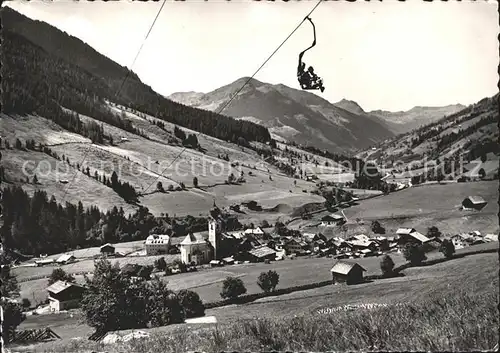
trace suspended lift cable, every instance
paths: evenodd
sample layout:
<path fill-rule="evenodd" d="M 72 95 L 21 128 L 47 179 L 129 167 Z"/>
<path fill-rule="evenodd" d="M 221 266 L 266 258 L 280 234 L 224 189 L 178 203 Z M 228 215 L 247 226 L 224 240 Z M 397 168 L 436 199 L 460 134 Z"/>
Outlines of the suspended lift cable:
<path fill-rule="evenodd" d="M 228 101 L 228 102 L 221 107 L 216 113 L 221 114 L 229 105 L 233 100 L 243 89 L 274 55 L 297 30 L 302 24 L 315 10 L 320 4 L 324 0 L 319 0 L 317 4 L 314 7 L 308 14 L 296 27 L 285 39 L 272 53 L 264 62 L 240 88 Z M 184 147 L 180 152 L 174 159 L 166 168 L 162 170 L 159 177 L 149 185 L 144 191 L 145 192 L 161 177 L 166 170 L 172 166 L 174 162 L 178 159 L 187 148 L 188 147 Z"/>
<path fill-rule="evenodd" d="M 305 18 L 304 18 L 290 34 L 266 60 L 255 72 L 241 87 L 230 99 L 217 113 L 220 114 L 246 85 L 262 68 L 274 55 L 284 44 L 296 31 L 302 24 L 315 10 L 320 4 L 324 0 L 319 0 L 318 2 Z M 184 147 L 174 159 L 167 167 L 163 169 L 159 176 L 145 189 L 143 193 L 145 193 L 154 183 L 158 181 L 160 177 L 162 177 L 165 171 L 172 166 L 172 165 L 182 154 L 188 147 Z M 149 34 L 154 24 L 166 1 L 164 1 L 148 33 Z M 71 265 L 68 269 L 76 265 L 76 263 Z M 128 77 L 126 75 L 125 79 Z"/>
<path fill-rule="evenodd" d="M 123 80 L 122 81 L 120 86 L 115 94 L 115 98 L 118 96 L 122 89 L 129 76 L 132 69 L 138 57 L 154 26 L 167 0 L 163 0 L 163 2 L 152 23 L 139 49 L 136 54 L 134 59 Z M 71 180 L 66 184 L 62 198 L 61 205 L 64 201 L 66 196 L 70 185 L 74 180 L 79 171 L 76 171 L 73 176 Z M 85 152 L 83 157 L 79 164 L 79 165 L 83 165 L 89 153 L 91 148 L 91 143 Z"/>

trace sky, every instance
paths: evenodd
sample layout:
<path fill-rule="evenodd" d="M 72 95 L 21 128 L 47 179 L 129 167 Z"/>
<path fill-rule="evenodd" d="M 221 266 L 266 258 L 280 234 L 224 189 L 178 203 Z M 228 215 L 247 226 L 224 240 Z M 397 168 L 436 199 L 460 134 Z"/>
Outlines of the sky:
<path fill-rule="evenodd" d="M 403 2 L 387 0 L 381 2 L 349 2 L 323 1 L 311 15 L 317 34 L 317 45 L 304 55 L 305 64 L 314 66 L 316 73 L 324 80 L 325 92 L 314 92 L 333 103 L 345 98 L 356 101 L 367 111 L 379 109 L 394 111 L 407 110 L 415 106 L 439 106 L 458 103 L 469 105 L 498 92 L 498 11 L 496 1 L 426 2 L 415 0 Z M 247 76 L 251 76 L 315 6 L 317 1 L 252 1 L 248 0 L 218 1 L 187 0 L 183 2 L 167 0 L 146 42 L 145 38 L 162 2 L 97 2 L 60 0 L 52 2 L 35 1 L 10 1 L 7 5 L 33 19 L 44 21 L 82 40 L 106 56 L 137 73 L 142 81 L 163 95 L 187 91 L 208 92 Z M 296 78 L 298 54 L 313 43 L 312 26 L 306 21 L 254 77 L 260 81 L 300 88 Z M 143 42 L 143 47 L 136 62 L 131 66 Z"/>

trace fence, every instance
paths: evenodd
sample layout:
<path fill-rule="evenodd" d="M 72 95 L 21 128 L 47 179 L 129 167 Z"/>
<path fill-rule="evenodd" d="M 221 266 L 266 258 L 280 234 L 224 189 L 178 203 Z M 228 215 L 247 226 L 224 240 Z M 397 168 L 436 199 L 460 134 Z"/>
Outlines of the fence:
<path fill-rule="evenodd" d="M 49 328 L 44 329 L 24 330 L 25 331 L 15 332 L 14 336 L 11 341 L 14 342 L 37 342 L 54 339 L 58 339 L 62 338 Z"/>

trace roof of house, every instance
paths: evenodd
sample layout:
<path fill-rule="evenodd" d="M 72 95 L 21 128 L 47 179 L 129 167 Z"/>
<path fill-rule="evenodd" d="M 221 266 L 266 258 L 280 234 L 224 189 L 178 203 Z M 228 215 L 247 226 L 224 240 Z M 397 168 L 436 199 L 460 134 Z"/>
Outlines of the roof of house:
<path fill-rule="evenodd" d="M 356 263 L 353 263 L 341 261 L 337 261 L 334 265 L 330 271 L 334 273 L 344 274 L 345 275 L 349 274 L 353 268 L 357 266 L 361 268 L 363 272 L 367 270 L 363 268 L 363 267 Z"/>
<path fill-rule="evenodd" d="M 226 257 L 222 259 L 223 261 L 228 262 L 233 262 L 235 261 L 233 257 L 232 256 L 230 257 Z"/>
<path fill-rule="evenodd" d="M 468 239 L 472 237 L 472 235 L 465 233 L 460 233 L 462 234 L 457 234 L 452 236 L 451 239 L 454 239 L 459 238 L 463 240 Z"/>
<path fill-rule="evenodd" d="M 352 238 L 356 239 L 354 240 L 364 241 L 368 241 L 369 239 L 369 237 L 364 234 L 360 234 L 358 235 L 354 235 Z"/>
<path fill-rule="evenodd" d="M 276 253 L 276 251 L 266 246 L 262 246 L 253 249 L 249 251 L 250 254 L 254 256 L 259 258 L 267 256 Z"/>
<path fill-rule="evenodd" d="M 36 260 L 35 263 L 39 263 L 41 264 L 48 263 L 46 264 L 54 262 L 54 259 L 43 259 L 39 260 Z"/>
<path fill-rule="evenodd" d="M 368 247 L 375 243 L 373 241 L 357 240 L 350 240 L 352 241 L 348 241 L 347 243 L 353 246 L 364 247 Z"/>
<path fill-rule="evenodd" d="M 305 239 L 309 240 L 313 240 L 317 235 L 318 234 L 312 233 L 303 233 L 302 235 Z"/>
<path fill-rule="evenodd" d="M 242 245 L 246 243 L 249 243 L 252 247 L 256 247 L 262 245 L 262 243 L 252 235 L 247 235 L 245 238 L 240 241 L 240 245 Z"/>
<path fill-rule="evenodd" d="M 245 230 L 245 233 L 248 234 L 264 234 L 264 232 L 261 227 L 258 227 L 254 228 L 249 228 Z"/>
<path fill-rule="evenodd" d="M 285 246 L 289 244 L 294 243 L 298 245 L 300 245 L 300 242 L 297 240 L 291 237 L 286 237 L 283 241 Z"/>
<path fill-rule="evenodd" d="M 57 262 L 65 262 L 75 258 L 73 255 L 69 254 L 64 254 L 60 256 L 56 261 Z"/>
<path fill-rule="evenodd" d="M 226 232 L 224 233 L 226 234 L 233 237 L 237 239 L 240 239 L 244 237 L 245 236 L 245 232 L 240 230 L 236 231 L 234 231 Z"/>
<path fill-rule="evenodd" d="M 185 245 L 202 244 L 206 244 L 207 242 L 204 236 L 203 237 L 203 233 L 188 233 L 184 239 L 180 244 L 181 245 Z"/>
<path fill-rule="evenodd" d="M 413 232 L 409 234 L 412 237 L 423 243 L 429 242 L 432 239 L 430 239 L 424 235 L 418 232 Z"/>
<path fill-rule="evenodd" d="M 71 287 L 78 287 L 83 288 L 83 286 L 75 283 L 70 282 L 62 281 L 59 280 L 51 285 L 46 290 L 55 294 L 62 292 Z"/>
<path fill-rule="evenodd" d="M 483 237 L 486 239 L 492 240 L 494 241 L 498 241 L 498 234 L 488 234 Z"/>
<path fill-rule="evenodd" d="M 337 220 L 344 219 L 344 217 L 340 215 L 335 214 L 332 214 L 324 216 L 321 220 Z"/>
<path fill-rule="evenodd" d="M 408 235 L 413 232 L 415 232 L 415 229 L 411 228 L 399 228 L 396 232 L 396 234 L 403 234 Z"/>
<path fill-rule="evenodd" d="M 464 201 L 468 199 L 469 200 L 474 204 L 481 204 L 488 203 L 480 196 L 468 196 Z"/>
<path fill-rule="evenodd" d="M 171 240 L 170 236 L 163 234 L 152 234 L 147 237 L 146 240 L 145 244 L 147 245 L 150 244 L 169 244 Z"/>
<path fill-rule="evenodd" d="M 105 244 L 100 247 L 100 249 L 107 247 L 112 247 L 114 249 L 115 248 L 112 244 L 108 243 Z"/>

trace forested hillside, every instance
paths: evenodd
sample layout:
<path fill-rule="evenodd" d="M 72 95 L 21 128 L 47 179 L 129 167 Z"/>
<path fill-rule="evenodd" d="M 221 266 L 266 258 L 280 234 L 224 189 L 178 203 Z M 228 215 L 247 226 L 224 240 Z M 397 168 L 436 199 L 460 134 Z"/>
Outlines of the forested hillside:
<path fill-rule="evenodd" d="M 127 218 L 123 209 L 115 207 L 105 212 L 94 206 L 86 208 L 79 201 L 77 205 L 67 202 L 63 205 L 58 203 L 54 197 L 49 197 L 45 191 L 39 189 L 31 196 L 20 187 L 13 187 L 4 189 L 3 196 L 3 207 L 4 225 L 0 230 L 3 245 L 10 249 L 15 249 L 24 254 L 36 255 L 57 253 L 82 248 L 102 245 L 109 242 L 113 243 L 144 239 L 151 233 L 172 234 L 176 236 L 182 236 L 191 231 L 200 231 L 206 229 L 206 219 L 193 217 L 177 218 L 171 218 L 167 215 L 161 218 L 154 217 L 145 206 L 140 208 L 132 215 Z M 238 226 L 233 222 L 229 227 Z"/>
<path fill-rule="evenodd" d="M 443 164 L 445 173 L 451 173 L 453 163 L 457 168 L 475 160 L 484 163 L 496 160 L 496 167 L 485 173 L 493 177 L 498 174 L 498 156 L 500 152 L 499 141 L 499 93 L 492 97 L 485 98 L 476 103 L 471 105 L 460 111 L 449 115 L 435 122 L 409 132 L 379 145 L 376 151 L 367 151 L 357 156 L 363 158 L 370 158 L 389 167 L 395 167 L 399 170 L 420 170 L 425 165 L 430 166 Z M 456 170 L 453 176 L 457 177 L 466 170 Z M 434 173 L 431 167 L 427 174 Z M 427 180 L 435 180 L 436 176 L 432 179 L 428 175 Z"/>
<path fill-rule="evenodd" d="M 136 75 L 108 59 L 77 39 L 66 34 L 47 24 L 32 20 L 6 7 L 2 7 L 1 14 L 3 28 L 2 57 L 2 86 L 5 113 L 37 113 L 49 117 L 69 130 L 81 133 L 84 124 L 75 119 L 71 119 L 60 110 L 61 106 L 95 118 L 134 133 L 139 133 L 130 122 L 124 121 L 107 109 L 104 104 L 105 99 L 146 113 L 166 121 L 228 141 L 237 142 L 240 136 L 249 141 L 269 142 L 271 138 L 266 128 L 248 121 L 240 121 L 216 113 L 188 107 L 171 101 L 158 94 L 139 80 Z M 102 135 L 99 140 L 104 140 Z"/>

